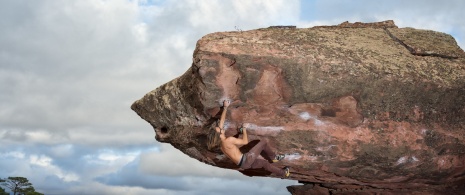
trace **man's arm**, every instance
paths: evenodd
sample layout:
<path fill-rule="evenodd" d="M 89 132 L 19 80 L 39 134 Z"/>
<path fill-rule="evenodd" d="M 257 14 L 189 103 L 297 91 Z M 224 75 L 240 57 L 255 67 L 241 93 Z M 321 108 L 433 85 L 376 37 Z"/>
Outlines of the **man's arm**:
<path fill-rule="evenodd" d="M 242 128 L 243 128 L 242 132 L 243 131 L 242 141 L 244 146 L 245 145 L 248 144 L 248 138 L 247 131 L 246 129 L 248 125 L 244 124 Z"/>
<path fill-rule="evenodd" d="M 234 141 L 233 141 L 235 145 L 244 145 L 248 144 L 248 137 L 246 129 L 247 125 L 245 125 L 241 128 L 243 128 L 242 131 L 243 136 L 242 137 L 241 139 L 235 138 L 234 137 Z M 233 138 L 232 136 L 231 138 Z"/>
<path fill-rule="evenodd" d="M 224 100 L 223 103 L 224 107 L 223 105 L 223 111 L 221 116 L 219 125 L 220 129 L 224 130 L 223 127 L 224 129 L 224 124 L 227 112 L 227 108 L 228 109 L 230 103 L 229 100 Z"/>

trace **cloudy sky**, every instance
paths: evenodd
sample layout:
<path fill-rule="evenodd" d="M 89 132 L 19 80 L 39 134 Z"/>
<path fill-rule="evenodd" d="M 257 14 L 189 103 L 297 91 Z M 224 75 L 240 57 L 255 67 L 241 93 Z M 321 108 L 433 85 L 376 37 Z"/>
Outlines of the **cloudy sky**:
<path fill-rule="evenodd" d="M 440 1 L 426 0 L 387 0 L 383 1 L 361 0 L 357 1 L 341 0 L 205 0 L 193 1 L 185 0 L 0 0 L 0 178 L 11 176 L 26 176 L 34 185 L 37 191 L 50 195 L 95 194 L 132 194 L 136 195 L 157 194 L 288 194 L 285 186 L 297 184 L 297 182 L 278 179 L 247 177 L 235 171 L 225 170 L 200 163 L 184 155 L 169 145 L 155 142 L 153 128 L 130 109 L 130 105 L 146 93 L 184 73 L 190 65 L 196 40 L 209 33 L 223 31 L 247 30 L 275 25 L 293 25 L 304 28 L 320 25 L 334 25 L 346 21 L 372 22 L 393 19 L 399 27 L 410 27 L 440 31 L 453 35 L 461 47 L 465 49 L 465 1 L 457 0 Z"/>

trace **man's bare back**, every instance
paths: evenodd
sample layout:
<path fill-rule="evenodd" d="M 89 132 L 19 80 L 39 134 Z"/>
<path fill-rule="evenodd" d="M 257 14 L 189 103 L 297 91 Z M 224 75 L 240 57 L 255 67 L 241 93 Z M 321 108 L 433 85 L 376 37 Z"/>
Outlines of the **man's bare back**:
<path fill-rule="evenodd" d="M 240 152 L 239 147 L 234 144 L 235 140 L 233 140 L 237 138 L 231 137 L 227 138 L 223 141 L 223 139 L 221 145 L 221 150 L 222 150 L 224 154 L 226 154 L 228 158 L 232 160 L 235 164 L 239 164 L 243 154 L 244 153 Z"/>

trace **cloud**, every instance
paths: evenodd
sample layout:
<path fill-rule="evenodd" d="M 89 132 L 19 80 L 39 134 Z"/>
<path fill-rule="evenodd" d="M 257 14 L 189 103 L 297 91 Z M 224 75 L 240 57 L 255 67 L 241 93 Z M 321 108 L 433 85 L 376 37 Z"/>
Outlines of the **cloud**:
<path fill-rule="evenodd" d="M 178 194 L 280 194 L 287 193 L 286 186 L 293 185 L 297 185 L 296 181 L 267 178 L 256 178 L 246 177 L 237 171 L 224 169 L 208 166 L 183 154 L 170 145 L 163 144 L 160 150 L 143 153 L 133 161 L 129 163 L 116 172 L 98 178 L 95 180 L 109 185 L 135 187 L 142 187 L 148 189 L 166 190 L 171 193 Z"/>
<path fill-rule="evenodd" d="M 11 176 L 19 176 L 28 178 L 31 183 L 33 184 L 36 189 L 60 189 L 64 190 L 70 188 L 75 182 L 73 181 L 79 180 L 79 176 L 76 174 L 66 170 L 64 170 L 57 166 L 53 164 L 53 160 L 49 156 L 43 155 L 31 155 L 27 153 L 18 151 L 8 152 L 3 152 L 3 150 L 0 154 L 0 177 L 5 178 Z M 50 180 L 53 180 L 53 183 L 50 183 Z"/>
<path fill-rule="evenodd" d="M 16 144 L 18 145 L 2 145 L 0 151 L 0 177 L 17 176 L 27 177 L 37 190 L 49 194 L 95 194 L 94 192 L 84 193 L 86 190 L 83 186 L 94 185 L 99 182 L 94 181 L 95 178 L 115 172 L 134 161 L 139 155 L 141 151 L 145 151 L 158 150 L 152 146 L 140 146 L 100 149 L 96 150 L 84 145 L 73 145 L 69 144 L 57 145 L 50 145 L 36 144 L 32 147 Z M 104 194 L 113 190 L 99 184 L 102 190 L 100 194 Z"/>
<path fill-rule="evenodd" d="M 78 130 L 87 129 L 107 135 L 111 128 L 121 132 L 123 127 L 127 133 L 128 124 L 132 124 L 129 128 L 142 126 L 135 126 L 137 118 L 129 108 L 133 100 L 139 97 L 142 92 L 150 90 L 155 84 L 148 78 L 152 75 L 168 78 L 171 74 L 158 74 L 155 69 L 149 70 L 141 68 L 133 72 L 124 71 L 134 63 L 143 59 L 138 52 L 143 53 L 145 46 L 139 43 L 133 29 L 140 26 L 137 20 L 138 14 L 135 3 L 128 1 L 71 1 L 67 2 L 49 1 L 38 2 L 6 1 L 2 9 L 21 8 L 25 13 L 5 11 L 0 14 L 1 18 L 12 18 L 1 24 L 5 26 L 0 37 L 1 62 L 0 77 L 1 100 L 0 123 L 4 131 L 15 130 L 18 139 L 36 139 L 42 135 L 42 141 L 54 142 L 51 135 L 46 135 L 47 132 L 54 135 L 59 134 L 63 142 L 73 142 L 66 137 Z M 120 133 L 113 133 L 112 136 L 125 137 Z M 148 60 L 139 63 L 152 64 Z"/>
<path fill-rule="evenodd" d="M 236 171 L 229 170 L 225 170 L 220 168 L 210 166 L 193 159 L 185 154 L 176 149 L 172 146 L 168 144 L 162 144 L 159 151 L 145 152 L 140 155 L 140 162 L 139 166 L 141 171 L 145 173 L 153 175 L 176 176 L 191 176 L 214 177 L 219 177 L 240 178 L 244 176 Z"/>
<path fill-rule="evenodd" d="M 136 186 L 151 189 L 164 189 L 169 190 L 182 191 L 187 190 L 186 185 L 182 177 L 163 176 L 149 175 L 143 174 L 139 169 L 138 165 L 138 161 L 133 161 L 125 166 L 120 170 L 114 173 L 109 174 L 98 178 L 96 180 L 103 183 L 110 185 L 119 186 Z"/>

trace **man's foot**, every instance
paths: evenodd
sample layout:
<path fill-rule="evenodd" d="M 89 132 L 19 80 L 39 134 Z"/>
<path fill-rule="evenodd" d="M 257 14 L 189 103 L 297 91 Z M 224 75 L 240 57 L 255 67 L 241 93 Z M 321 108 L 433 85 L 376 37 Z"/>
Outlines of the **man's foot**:
<path fill-rule="evenodd" d="M 285 158 L 285 155 L 283 154 L 279 154 L 275 156 L 275 159 L 271 160 L 274 162 L 272 163 L 277 162 Z"/>
<path fill-rule="evenodd" d="M 285 169 L 283 169 L 285 173 L 284 176 L 284 178 L 288 178 L 290 175 L 290 169 L 287 165 L 286 167 L 283 168 Z"/>

